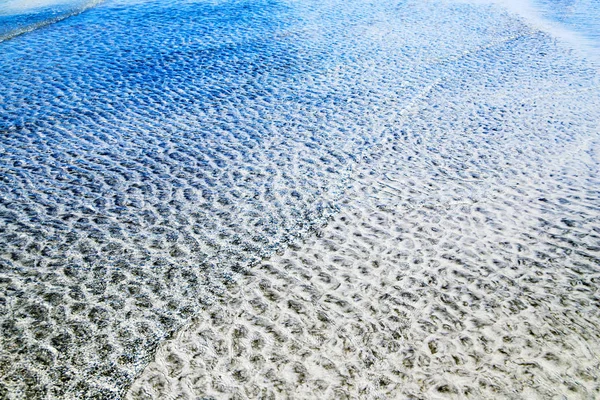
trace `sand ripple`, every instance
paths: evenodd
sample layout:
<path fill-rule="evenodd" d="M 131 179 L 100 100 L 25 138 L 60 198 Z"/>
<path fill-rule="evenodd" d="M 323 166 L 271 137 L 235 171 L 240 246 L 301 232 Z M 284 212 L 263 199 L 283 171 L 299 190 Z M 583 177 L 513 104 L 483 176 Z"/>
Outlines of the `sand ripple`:
<path fill-rule="evenodd" d="M 162 344 L 154 360 L 134 384 L 127 398 L 299 398 L 440 398 L 465 396 L 471 398 L 595 398 L 600 395 L 600 296 L 600 238 L 597 190 L 588 187 L 597 184 L 598 146 L 583 160 L 554 173 L 537 170 L 506 177 L 491 190 L 475 197 L 464 197 L 461 184 L 430 185 L 427 181 L 415 181 L 412 173 L 402 173 L 397 153 L 389 151 L 382 173 L 373 175 L 368 170 L 356 181 L 354 197 L 318 235 L 257 266 L 171 339 Z"/>
<path fill-rule="evenodd" d="M 389 131 L 390 137 L 374 150 L 369 164 L 356 169 L 339 214 L 315 235 L 254 268 L 174 336 L 160 346 L 155 359 L 135 382 L 126 398 L 336 398 L 483 398 L 546 399 L 559 397 L 589 399 L 600 397 L 600 194 L 599 187 L 600 143 L 598 135 L 597 88 L 573 89 L 570 80 L 579 74 L 563 75 L 566 67 L 550 39 L 539 34 L 492 48 L 460 62 L 463 69 L 446 76 L 413 104 Z"/>
<path fill-rule="evenodd" d="M 536 31 L 493 6 L 436 1 L 323 1 L 141 2 L 131 5 L 114 1 L 45 29 L 1 43 L 0 64 L 0 228 L 0 325 L 0 398 L 118 398 L 144 368 L 159 342 L 193 319 L 166 343 L 129 392 L 130 397 L 371 397 L 469 395 L 475 397 L 598 396 L 598 117 L 599 104 L 597 71 L 547 34 Z M 341 211 L 318 235 L 313 234 L 336 209 Z"/>

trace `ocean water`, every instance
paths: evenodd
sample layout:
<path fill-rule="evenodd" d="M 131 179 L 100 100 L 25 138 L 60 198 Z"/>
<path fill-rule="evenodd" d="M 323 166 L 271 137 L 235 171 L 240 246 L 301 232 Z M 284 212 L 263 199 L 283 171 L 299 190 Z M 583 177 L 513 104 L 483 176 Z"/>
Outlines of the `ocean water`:
<path fill-rule="evenodd" d="M 76 15 L 98 4 L 102 0 L 29 0 L 25 1 L 19 0 L 2 0 L 0 3 L 0 42 L 11 38 L 58 22 L 62 20 Z"/>
<path fill-rule="evenodd" d="M 435 174 L 423 178 L 425 183 L 446 175 L 457 181 L 475 181 L 472 191 L 487 190 L 495 171 L 503 170 L 504 145 L 526 138 L 530 168 L 546 168 L 543 155 L 555 155 L 597 138 L 598 68 L 557 38 L 496 5 L 445 1 L 335 1 L 273 0 L 141 1 L 108 0 L 96 3 L 0 3 L 0 264 L 2 344 L 0 350 L 0 398 L 119 398 L 152 357 L 157 345 L 224 293 L 247 269 L 311 236 L 337 212 L 357 171 L 374 169 L 389 143 L 398 141 L 399 157 L 422 160 Z M 505 112 L 499 103 L 524 98 L 523 106 L 553 110 L 544 100 L 581 91 L 581 102 L 557 109 L 558 122 L 543 112 L 532 113 L 526 124 L 537 126 L 535 138 L 513 136 L 501 127 Z M 411 110 L 451 84 L 495 88 L 494 101 L 474 97 L 456 105 L 458 121 L 432 107 L 426 120 L 417 119 Z M 544 10 L 555 10 L 552 19 L 594 40 L 593 27 L 562 16 L 561 7 L 544 4 Z M 466 134 L 485 139 L 480 164 L 475 163 Z M 455 144 L 465 151 L 450 152 Z M 492 64 L 494 74 L 484 73 Z"/>
<path fill-rule="evenodd" d="M 465 0 L 468 2 L 482 4 L 494 3 L 499 5 L 527 21 L 529 25 L 549 33 L 554 37 L 569 43 L 570 47 L 579 52 L 579 56 L 591 59 L 597 64 L 600 59 L 600 24 L 598 16 L 600 12 L 600 7 L 597 2 L 584 0 L 565 1 L 559 0 L 531 0 L 527 1 L 509 0 Z"/>
<path fill-rule="evenodd" d="M 590 45 L 594 50 L 597 55 L 600 51 L 600 5 L 597 1 L 589 0 L 570 1 L 556 0 L 535 0 L 533 4 L 543 18 L 558 24 L 581 35 Z"/>

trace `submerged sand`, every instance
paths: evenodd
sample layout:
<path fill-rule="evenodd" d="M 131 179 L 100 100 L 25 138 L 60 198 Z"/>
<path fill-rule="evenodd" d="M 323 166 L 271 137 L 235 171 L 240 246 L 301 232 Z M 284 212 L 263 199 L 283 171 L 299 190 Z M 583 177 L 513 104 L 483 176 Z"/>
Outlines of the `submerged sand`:
<path fill-rule="evenodd" d="M 0 149 L 0 399 L 221 398 L 599 398 L 600 213 L 599 170 L 600 83 L 597 65 L 583 58 L 558 31 L 520 19 L 497 5 L 445 0 L 272 0 L 123 2 L 110 0 L 88 12 L 2 43 Z"/>
<path fill-rule="evenodd" d="M 352 197 L 333 221 L 318 234 L 253 269 L 158 350 L 156 357 L 134 384 L 126 398 L 208 398 L 484 398 L 595 398 L 600 395 L 600 328 L 598 286 L 600 279 L 598 252 L 600 234 L 596 192 L 588 188 L 598 184 L 596 171 L 587 168 L 598 161 L 596 152 L 582 153 L 582 160 L 552 173 L 540 171 L 505 177 L 494 189 L 471 199 L 460 194 L 463 184 L 432 186 L 416 179 L 409 171 L 404 172 L 388 147 L 388 157 L 381 159 L 383 170 L 374 175 L 365 170 L 352 187 Z"/>
<path fill-rule="evenodd" d="M 413 104 L 398 110 L 392 135 L 372 149 L 370 160 L 354 171 L 340 205 L 340 212 L 320 231 L 248 271 L 160 347 L 154 359 L 134 383 L 125 397 L 129 399 L 264 398 L 380 399 L 403 398 L 586 398 L 600 398 L 600 179 L 599 102 L 597 80 L 583 61 L 565 60 L 566 47 L 540 31 L 527 36 L 464 56 L 463 69 L 428 88 Z"/>

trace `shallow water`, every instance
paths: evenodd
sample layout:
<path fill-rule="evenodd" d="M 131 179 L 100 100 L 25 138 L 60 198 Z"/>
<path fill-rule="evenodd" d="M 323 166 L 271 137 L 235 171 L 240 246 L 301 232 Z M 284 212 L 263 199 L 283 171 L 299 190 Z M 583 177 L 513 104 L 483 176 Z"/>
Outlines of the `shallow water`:
<path fill-rule="evenodd" d="M 100 0 L 0 0 L 0 41 L 8 40 L 19 35 L 34 31 L 61 21 L 70 17 L 75 16 L 86 10 L 95 6 L 101 2 Z"/>
<path fill-rule="evenodd" d="M 587 39 L 596 52 L 596 54 L 600 53 L 600 3 L 593 0 L 533 0 L 533 5 L 540 13 L 543 18 L 556 22 L 580 34 Z"/>
<path fill-rule="evenodd" d="M 578 52 L 580 57 L 584 57 L 597 64 L 600 63 L 600 4 L 592 0 L 529 0 L 525 1 L 517 0 L 458 0 L 472 3 L 485 4 L 493 3 L 499 5 L 527 21 L 528 24 L 536 28 L 549 33 L 559 40 L 567 42 L 572 48 Z"/>
<path fill-rule="evenodd" d="M 528 176 L 555 168 L 562 154 L 576 154 L 598 138 L 598 77 L 595 68 L 572 53 L 567 45 L 493 5 L 402 1 L 312 2 L 298 1 L 106 1 L 80 14 L 0 43 L 0 270 L 3 293 L 0 318 L 3 332 L 0 360 L 1 395 L 10 398 L 109 398 L 120 395 L 143 369 L 159 342 L 222 296 L 244 271 L 289 245 L 298 245 L 332 216 L 347 199 L 361 197 L 347 186 L 359 173 L 378 175 L 403 168 L 422 184 L 441 189 L 399 204 L 407 209 L 439 198 L 439 203 L 460 196 L 471 199 L 494 190 L 503 176 L 527 170 Z M 520 115 L 518 130 L 509 116 Z M 588 197 L 596 196 L 593 179 Z M 569 209 L 560 218 L 573 219 Z"/>

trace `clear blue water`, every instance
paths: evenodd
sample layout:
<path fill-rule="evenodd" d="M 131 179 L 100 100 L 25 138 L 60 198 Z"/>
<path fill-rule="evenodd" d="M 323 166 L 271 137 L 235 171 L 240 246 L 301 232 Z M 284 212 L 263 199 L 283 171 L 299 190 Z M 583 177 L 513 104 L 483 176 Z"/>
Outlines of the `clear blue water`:
<path fill-rule="evenodd" d="M 0 41 L 6 40 L 18 35 L 29 32 L 60 21 L 80 13 L 98 4 L 102 0 L 31 0 L 27 1 L 17 0 L 2 0 L 0 3 Z"/>
<path fill-rule="evenodd" d="M 595 50 L 600 53 L 600 2 L 593 0 L 533 0 L 534 7 L 539 10 L 541 16 L 546 19 L 557 23 L 566 28 L 579 34 L 588 40 Z"/>
<path fill-rule="evenodd" d="M 537 74 L 539 70 L 521 59 L 522 54 L 562 54 L 551 37 L 492 7 L 442 2 L 434 5 L 408 1 L 323 2 L 270 0 L 132 1 L 109 0 L 89 8 L 89 3 L 40 5 L 19 13 L 5 5 L 0 18 L 0 79 L 0 253 L 2 346 L 0 350 L 0 397 L 19 398 L 111 398 L 118 395 L 146 363 L 155 346 L 244 271 L 262 259 L 310 234 L 334 213 L 356 166 L 377 158 L 381 142 L 420 136 L 400 129 L 411 106 L 450 77 L 482 76 L 485 64 L 507 73 Z M 586 66 L 557 55 L 549 76 L 569 75 L 564 88 L 589 85 L 594 76 Z M 505 82 L 500 72 L 491 85 Z"/>

